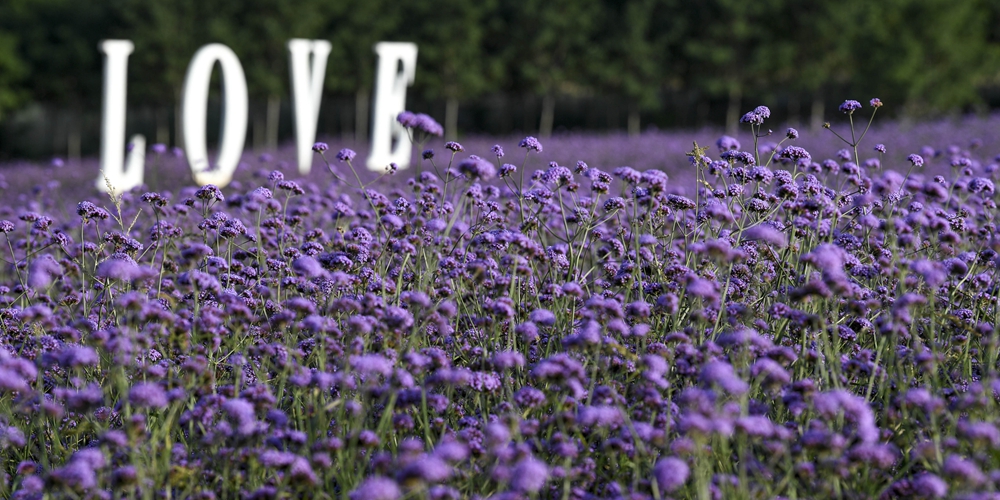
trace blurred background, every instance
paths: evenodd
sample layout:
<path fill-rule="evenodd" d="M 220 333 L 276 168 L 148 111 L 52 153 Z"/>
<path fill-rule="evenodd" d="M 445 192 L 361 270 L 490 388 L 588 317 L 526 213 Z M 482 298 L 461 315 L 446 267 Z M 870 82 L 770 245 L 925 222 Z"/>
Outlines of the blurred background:
<path fill-rule="evenodd" d="M 252 101 L 247 147 L 268 152 L 292 137 L 287 42 L 290 38 L 326 39 L 332 42 L 318 136 L 336 138 L 344 145 L 363 144 L 367 139 L 375 64 L 372 46 L 376 41 L 411 41 L 418 44 L 418 67 L 406 108 L 435 116 L 451 135 L 547 135 L 568 131 L 641 131 L 716 126 L 734 130 L 742 113 L 762 103 L 771 107 L 776 123 L 816 128 L 831 117 L 842 100 L 880 98 L 887 104 L 880 112 L 904 120 L 987 112 L 1000 106 L 1000 3 L 995 0 L 849 0 L 804 2 L 795 0 L 408 0 L 1 0 L 0 5 L 0 160 L 63 157 L 74 159 L 98 154 L 102 81 L 101 39 L 131 39 L 136 47 L 129 59 L 127 130 L 145 135 L 148 142 L 179 146 L 179 96 L 188 63 L 199 46 L 214 42 L 226 44 L 239 56 L 247 76 Z M 219 109 L 217 102 L 210 107 L 210 141 L 217 141 Z"/>

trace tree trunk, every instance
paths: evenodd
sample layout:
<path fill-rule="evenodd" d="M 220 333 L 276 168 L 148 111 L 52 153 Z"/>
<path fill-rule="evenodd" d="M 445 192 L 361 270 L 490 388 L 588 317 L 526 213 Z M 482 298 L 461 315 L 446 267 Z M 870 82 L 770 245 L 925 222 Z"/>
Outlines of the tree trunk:
<path fill-rule="evenodd" d="M 638 106 L 634 103 L 630 103 L 627 124 L 628 136 L 633 137 L 638 136 L 641 131 L 641 115 Z"/>
<path fill-rule="evenodd" d="M 157 143 L 166 145 L 170 143 L 169 118 L 167 110 L 157 106 L 155 112 L 156 130 L 155 134 L 156 142 Z"/>
<path fill-rule="evenodd" d="M 370 99 L 369 93 L 367 89 L 360 89 L 356 92 L 355 111 L 355 142 L 357 145 L 364 144 L 368 139 Z"/>
<path fill-rule="evenodd" d="M 457 140 L 458 122 L 459 100 L 454 97 L 448 97 L 446 101 L 445 122 L 444 128 L 445 130 L 445 139 L 449 141 Z"/>
<path fill-rule="evenodd" d="M 801 118 L 800 101 L 798 95 L 792 93 L 788 100 L 788 108 L 789 124 L 793 126 L 800 126 Z"/>
<path fill-rule="evenodd" d="M 539 129 L 539 134 L 541 138 L 546 138 L 550 137 L 553 129 L 555 99 L 551 94 L 547 94 L 543 97 Z"/>
<path fill-rule="evenodd" d="M 251 106 L 253 120 L 252 125 L 252 139 L 253 149 L 257 154 L 266 150 L 266 118 L 264 113 L 257 107 Z"/>
<path fill-rule="evenodd" d="M 726 118 L 726 128 L 727 134 L 734 136 L 738 132 L 739 122 L 741 116 L 740 112 L 742 93 L 741 88 L 735 84 L 734 86 L 730 87 L 728 104 Z"/>
<path fill-rule="evenodd" d="M 75 116 L 71 121 L 69 128 L 67 139 L 67 155 L 69 160 L 75 163 L 79 163 L 81 156 L 81 129 L 79 121 Z"/>
<path fill-rule="evenodd" d="M 177 89 L 174 112 L 174 146 L 180 148 L 185 148 L 183 130 L 182 95 L 182 89 Z"/>
<path fill-rule="evenodd" d="M 353 144 L 354 138 L 353 128 L 351 124 L 353 117 L 350 111 L 350 107 L 345 103 L 338 100 L 336 106 L 340 120 L 340 126 L 341 142 L 345 144 Z"/>
<path fill-rule="evenodd" d="M 821 94 L 818 91 L 814 96 L 811 108 L 810 128 L 814 131 L 820 130 L 823 126 L 824 122 L 823 110 L 824 104 Z"/>
<path fill-rule="evenodd" d="M 275 95 L 269 95 L 267 101 L 266 128 L 266 142 L 268 151 L 274 151 L 278 150 L 279 134 L 280 105 L 281 103 L 280 97 Z"/>

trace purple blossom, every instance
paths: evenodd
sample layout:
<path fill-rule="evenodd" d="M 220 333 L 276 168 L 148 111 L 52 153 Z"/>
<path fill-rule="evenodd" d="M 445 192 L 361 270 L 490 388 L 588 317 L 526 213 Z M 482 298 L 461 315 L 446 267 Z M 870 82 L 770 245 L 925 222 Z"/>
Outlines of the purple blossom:
<path fill-rule="evenodd" d="M 521 140 L 518 147 L 529 149 L 528 150 L 533 150 L 540 153 L 543 149 L 541 143 L 536 138 L 532 136 L 528 136 Z"/>
<path fill-rule="evenodd" d="M 688 480 L 690 473 L 690 469 L 686 462 L 676 457 L 666 457 L 658 460 L 654 466 L 653 471 L 653 476 L 659 489 L 664 492 L 674 492 L 681 488 Z"/>
<path fill-rule="evenodd" d="M 846 100 L 839 106 L 839 110 L 844 113 L 851 114 L 862 107 L 858 101 L 854 100 Z"/>
<path fill-rule="evenodd" d="M 254 408 L 252 403 L 244 399 L 239 398 L 227 400 L 222 404 L 222 408 L 231 421 L 235 424 L 237 433 L 242 436 L 248 436 L 254 433 L 257 427 L 257 422 Z"/>
<path fill-rule="evenodd" d="M 356 489 L 351 492 L 349 496 L 351 500 L 396 500 L 403 495 L 397 483 L 391 479 L 381 476 L 371 476 L 359 485 Z"/>
<path fill-rule="evenodd" d="M 389 376 L 392 372 L 393 364 L 390 360 L 380 355 L 371 354 L 365 355 L 352 356 L 349 360 L 351 368 L 364 375 L 370 376 L 375 375 Z"/>
<path fill-rule="evenodd" d="M 539 492 L 542 489 L 549 478 L 549 468 L 545 463 L 531 456 L 528 456 L 517 463 L 512 474 L 511 487 L 519 491 L 531 494 Z"/>
<path fill-rule="evenodd" d="M 330 149 L 327 143 L 321 142 L 316 142 L 312 147 L 313 152 L 321 153 L 326 151 Z"/>
<path fill-rule="evenodd" d="M 943 498 L 948 494 L 948 486 L 946 482 L 936 475 L 929 473 L 923 473 L 912 480 L 912 486 L 915 493 L 922 498 L 932 499 Z"/>
<path fill-rule="evenodd" d="M 129 392 L 129 403 L 136 407 L 143 408 L 161 409 L 166 407 L 168 403 L 167 395 L 163 388 L 158 384 L 154 383 L 138 383 L 133 385 Z"/>
<path fill-rule="evenodd" d="M 717 140 L 716 144 L 718 148 L 720 153 L 731 150 L 739 150 L 741 147 L 740 143 L 737 139 L 727 135 L 723 135 Z"/>
<path fill-rule="evenodd" d="M 472 180 L 480 180 L 487 181 L 496 176 L 496 167 L 491 163 L 475 155 L 472 155 L 457 164 L 457 171 Z"/>
<path fill-rule="evenodd" d="M 727 392 L 734 395 L 740 395 L 748 391 L 749 385 L 737 375 L 731 365 L 722 361 L 711 361 L 704 366 L 701 373 L 701 380 L 709 384 L 716 385 L 720 387 Z"/>
<path fill-rule="evenodd" d="M 347 148 L 339 150 L 336 156 L 336 159 L 343 162 L 351 162 L 356 156 L 356 152 Z"/>

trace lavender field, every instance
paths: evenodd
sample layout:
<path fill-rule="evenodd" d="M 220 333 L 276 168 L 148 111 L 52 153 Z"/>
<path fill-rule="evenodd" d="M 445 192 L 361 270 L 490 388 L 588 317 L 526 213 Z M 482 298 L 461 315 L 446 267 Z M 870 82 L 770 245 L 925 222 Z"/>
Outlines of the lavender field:
<path fill-rule="evenodd" d="M 192 187 L 184 161 L 161 147 L 147 154 L 146 188 L 103 198 L 96 193 L 97 162 L 5 165 L 0 223 L 0 498 L 338 498 L 343 499 L 1000 498 L 1000 285 L 995 182 L 1000 174 L 1000 116 L 922 123 L 866 124 L 882 103 L 845 101 L 827 130 L 802 133 L 772 120 L 763 105 L 747 113 L 736 138 L 711 130 L 614 136 L 471 138 L 445 144 L 425 116 L 407 115 L 420 164 L 394 173 L 362 172 L 364 150 L 333 141 L 318 144 L 312 174 L 298 179 L 291 148 L 265 155 L 248 154 L 229 187 Z"/>

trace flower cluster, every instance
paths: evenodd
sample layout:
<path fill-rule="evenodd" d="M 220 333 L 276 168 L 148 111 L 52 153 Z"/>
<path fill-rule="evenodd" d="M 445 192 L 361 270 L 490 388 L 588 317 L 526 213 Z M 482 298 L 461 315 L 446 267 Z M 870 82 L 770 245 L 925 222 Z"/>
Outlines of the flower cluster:
<path fill-rule="evenodd" d="M 715 155 L 696 145 L 670 174 L 643 166 L 603 168 L 601 161 L 538 161 L 543 145 L 531 136 L 518 143 L 527 153 L 518 165 L 500 163 L 504 146 L 473 142 L 444 144 L 446 166 L 430 151 L 414 176 L 332 178 L 327 170 L 305 179 L 286 179 L 282 169 L 261 169 L 250 183 L 125 193 L 114 205 L 93 198 L 64 206 L 43 188 L 21 206 L 0 207 L 5 264 L 0 273 L 0 496 L 15 498 L 75 497 L 282 498 L 329 492 L 351 499 L 452 498 L 986 498 L 1000 489 L 1000 385 L 997 307 L 1000 240 L 996 233 L 998 160 L 979 154 L 990 147 L 907 150 L 894 145 L 823 153 L 790 128 L 783 137 L 799 146 L 720 138 Z M 756 132 L 771 112 L 762 105 L 743 117 Z M 428 133 L 428 122 L 411 113 L 400 115 L 400 124 Z M 352 170 L 356 152 L 345 147 L 335 156 Z"/>

